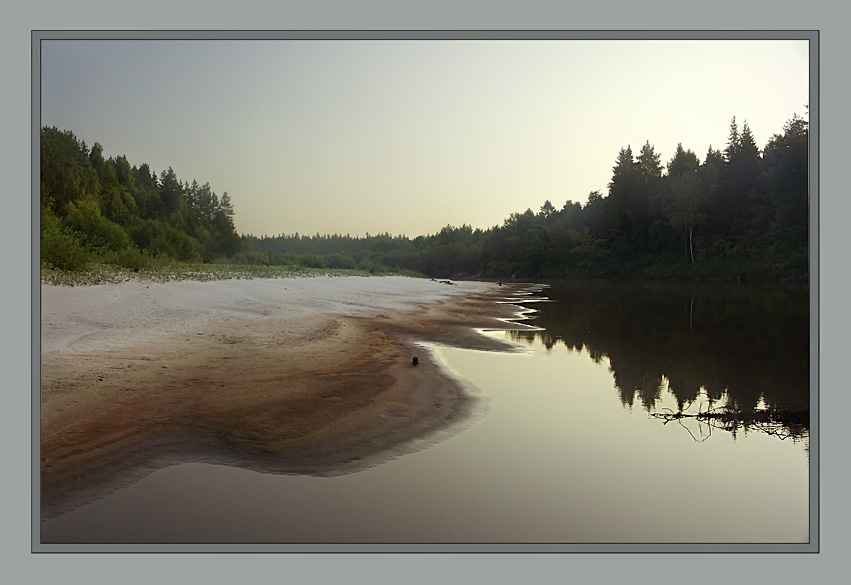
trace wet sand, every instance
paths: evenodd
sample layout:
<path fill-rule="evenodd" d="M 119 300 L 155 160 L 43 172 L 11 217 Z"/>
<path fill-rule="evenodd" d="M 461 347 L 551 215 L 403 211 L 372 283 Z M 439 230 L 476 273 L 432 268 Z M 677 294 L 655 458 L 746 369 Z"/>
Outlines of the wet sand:
<path fill-rule="evenodd" d="M 47 519 L 112 491 L 154 469 L 185 461 L 219 462 L 268 472 L 331 475 L 358 471 L 409 451 L 438 432 L 461 428 L 484 405 L 443 370 L 417 340 L 481 349 L 511 349 L 478 333 L 475 328 L 502 328 L 518 307 L 500 302 L 519 287 L 465 282 L 453 287 L 425 279 L 341 278 L 233 282 L 101 285 L 74 288 L 42 286 L 41 515 Z"/>

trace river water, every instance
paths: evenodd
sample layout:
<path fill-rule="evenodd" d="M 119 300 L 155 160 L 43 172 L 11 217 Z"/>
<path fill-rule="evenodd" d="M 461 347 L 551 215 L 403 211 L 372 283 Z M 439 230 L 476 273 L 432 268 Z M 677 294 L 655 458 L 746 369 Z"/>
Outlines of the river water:
<path fill-rule="evenodd" d="M 119 491 L 42 524 L 44 542 L 135 543 L 548 543 L 557 544 L 660 543 L 805 543 L 810 540 L 809 309 L 806 287 L 592 282 L 553 282 L 534 296 L 547 302 L 527 302 L 536 331 L 489 331 L 482 334 L 508 339 L 523 351 L 505 354 L 428 345 L 443 364 L 485 399 L 487 411 L 464 430 L 437 443 L 362 472 L 336 477 L 284 476 L 200 462 L 160 469 Z"/>

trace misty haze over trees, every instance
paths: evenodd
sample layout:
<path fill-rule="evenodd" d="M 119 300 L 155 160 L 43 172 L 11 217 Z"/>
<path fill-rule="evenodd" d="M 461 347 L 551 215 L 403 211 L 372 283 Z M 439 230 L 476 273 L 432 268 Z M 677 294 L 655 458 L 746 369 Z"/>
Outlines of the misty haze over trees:
<path fill-rule="evenodd" d="M 90 149 L 70 132 L 46 127 L 41 131 L 41 222 L 42 262 L 58 268 L 76 269 L 93 260 L 137 269 L 158 261 L 227 261 L 240 264 L 295 265 L 334 268 L 357 268 L 374 272 L 408 269 L 430 276 L 473 277 L 590 277 L 808 279 L 808 122 L 795 114 L 760 151 L 746 122 L 740 127 L 733 117 L 725 150 L 709 148 L 702 158 L 681 144 L 666 164 L 648 141 L 635 152 L 628 145 L 618 152 L 606 193 L 592 191 L 585 205 L 569 200 L 559 209 L 546 200 L 537 212 L 512 213 L 503 223 L 485 230 L 448 225 L 437 233 L 413 238 L 386 233 L 372 236 L 320 235 L 239 236 L 234 229 L 232 204 L 226 192 L 219 198 L 208 184 L 181 182 L 171 168 L 158 175 L 145 164 L 131 167 L 125 156 L 104 159 L 98 142 Z"/>

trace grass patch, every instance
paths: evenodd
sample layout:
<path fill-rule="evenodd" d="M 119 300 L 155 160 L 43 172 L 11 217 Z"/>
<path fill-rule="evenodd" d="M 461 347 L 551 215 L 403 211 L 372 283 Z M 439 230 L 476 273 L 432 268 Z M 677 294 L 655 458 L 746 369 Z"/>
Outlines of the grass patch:
<path fill-rule="evenodd" d="M 41 268 L 41 283 L 68 286 L 75 286 L 130 282 L 156 282 L 160 283 L 186 280 L 201 281 L 265 278 L 269 279 L 350 276 L 378 276 L 366 270 L 329 268 L 315 268 L 307 266 L 268 266 L 252 264 L 234 264 L 218 263 L 214 264 L 175 262 L 168 263 L 156 263 L 130 268 L 114 264 L 90 263 L 85 268 L 77 270 L 63 270 L 43 262 Z M 409 270 L 391 271 L 380 273 L 380 276 L 403 276 L 424 278 L 421 274 Z"/>

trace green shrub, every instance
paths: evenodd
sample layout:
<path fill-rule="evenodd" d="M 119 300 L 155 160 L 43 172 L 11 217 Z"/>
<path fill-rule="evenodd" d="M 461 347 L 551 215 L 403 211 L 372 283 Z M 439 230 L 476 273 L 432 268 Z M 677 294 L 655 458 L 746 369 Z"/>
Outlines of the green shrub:
<path fill-rule="evenodd" d="M 372 274 L 379 274 L 388 272 L 390 270 L 388 268 L 379 262 L 371 259 L 365 259 L 359 263 L 357 268 L 364 271 L 368 272 Z"/>
<path fill-rule="evenodd" d="M 131 245 L 130 235 L 119 225 L 102 216 L 97 202 L 89 198 L 67 204 L 67 214 L 65 220 L 69 226 L 77 232 L 88 247 L 95 249 L 104 248 L 115 251 L 123 250 Z"/>
<path fill-rule="evenodd" d="M 356 262 L 352 257 L 339 253 L 333 253 L 325 256 L 325 261 L 328 268 L 351 269 L 356 269 Z"/>
<path fill-rule="evenodd" d="M 269 261 L 269 265 L 274 266 L 293 266 L 297 265 L 297 256 L 294 254 L 287 254 L 270 252 L 268 253 Z"/>
<path fill-rule="evenodd" d="M 75 233 L 67 228 L 63 228 L 59 219 L 48 210 L 42 209 L 40 242 L 41 250 L 41 263 L 54 268 L 71 271 L 84 270 L 93 259 L 92 255 L 86 250 L 83 244 Z"/>
<path fill-rule="evenodd" d="M 238 252 L 230 259 L 223 257 L 217 258 L 217 263 L 237 265 L 266 266 L 269 266 L 269 258 L 268 254 L 256 252 Z"/>
<path fill-rule="evenodd" d="M 309 254 L 305 254 L 297 256 L 297 265 L 299 266 L 311 268 L 326 268 L 325 260 L 321 256 Z"/>
<path fill-rule="evenodd" d="M 173 265 L 173 261 L 166 253 L 161 253 L 155 256 L 151 254 L 146 250 L 139 250 L 139 248 L 134 246 L 118 251 L 106 251 L 100 255 L 100 260 L 104 263 L 129 269 L 136 272 L 167 267 Z"/>
<path fill-rule="evenodd" d="M 168 256 L 183 261 L 197 262 L 202 260 L 200 246 L 196 240 L 184 232 L 163 224 L 161 231 L 155 235 L 151 242 L 149 249 L 150 253 L 154 255 L 166 254 Z"/>

